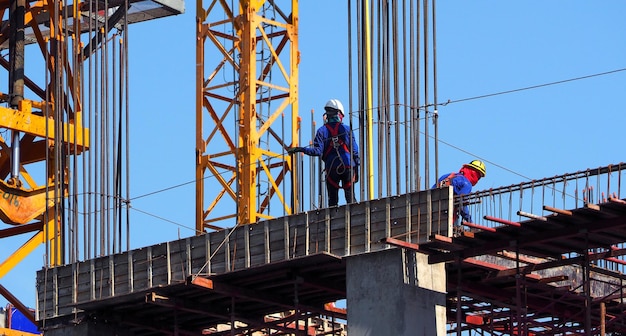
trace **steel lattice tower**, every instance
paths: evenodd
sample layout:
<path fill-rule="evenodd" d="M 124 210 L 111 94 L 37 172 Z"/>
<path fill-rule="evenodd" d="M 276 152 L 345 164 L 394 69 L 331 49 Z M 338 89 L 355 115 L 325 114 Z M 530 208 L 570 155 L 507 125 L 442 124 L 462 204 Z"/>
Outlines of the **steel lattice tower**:
<path fill-rule="evenodd" d="M 294 167 L 284 148 L 297 144 L 298 118 L 298 19 L 297 0 L 279 5 L 273 1 L 240 1 L 238 7 L 232 7 L 224 1 L 211 1 L 205 9 L 202 1 L 197 1 L 196 142 L 196 227 L 198 235 L 207 228 L 219 229 L 218 221 L 235 218 L 237 224 L 249 224 L 261 219 L 292 213 L 291 187 L 287 185 L 294 171 Z M 208 186 L 208 180 L 219 182 L 219 190 Z M 218 58 L 209 52 L 217 50 Z"/>

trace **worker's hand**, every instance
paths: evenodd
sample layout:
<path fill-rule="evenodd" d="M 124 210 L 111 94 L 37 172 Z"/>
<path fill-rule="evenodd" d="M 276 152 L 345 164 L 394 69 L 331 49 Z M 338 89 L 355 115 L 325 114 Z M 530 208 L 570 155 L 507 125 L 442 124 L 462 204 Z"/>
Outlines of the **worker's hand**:
<path fill-rule="evenodd" d="M 466 222 L 472 223 L 472 219 L 470 214 L 464 213 L 463 212 L 462 217 L 463 221 Z"/>
<path fill-rule="evenodd" d="M 287 151 L 289 154 L 293 154 L 299 152 L 303 152 L 304 149 L 301 147 L 291 147 L 293 148 L 288 148 Z"/>
<path fill-rule="evenodd" d="M 354 177 L 354 183 L 357 183 L 359 180 L 359 171 L 358 166 L 354 168 L 353 167 Z"/>

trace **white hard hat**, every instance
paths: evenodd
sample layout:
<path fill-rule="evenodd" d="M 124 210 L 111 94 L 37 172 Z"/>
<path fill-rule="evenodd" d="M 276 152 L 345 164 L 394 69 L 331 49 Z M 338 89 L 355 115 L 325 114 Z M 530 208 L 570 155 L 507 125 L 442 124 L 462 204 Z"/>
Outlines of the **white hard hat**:
<path fill-rule="evenodd" d="M 326 103 L 325 107 L 324 107 L 327 112 L 329 112 L 329 109 L 339 111 L 339 114 L 340 112 L 342 116 L 344 115 L 344 111 L 342 103 L 337 99 L 331 99 Z"/>

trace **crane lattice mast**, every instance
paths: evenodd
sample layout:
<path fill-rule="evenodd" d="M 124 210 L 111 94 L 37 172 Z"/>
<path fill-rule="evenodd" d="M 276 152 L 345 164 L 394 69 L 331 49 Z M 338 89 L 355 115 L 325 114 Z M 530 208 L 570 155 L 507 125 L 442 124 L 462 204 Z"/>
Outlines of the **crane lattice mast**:
<path fill-rule="evenodd" d="M 252 223 L 258 220 L 292 213 L 293 194 L 290 179 L 294 175 L 294 167 L 284 148 L 297 144 L 298 121 L 298 1 L 281 2 L 257 0 L 236 2 L 237 7 L 231 7 L 224 1 L 211 1 L 207 8 L 198 0 L 197 13 L 196 136 L 196 227 L 198 235 L 207 229 L 220 229 L 218 222 L 235 218 L 237 225 Z M 208 51 L 216 51 L 220 58 L 208 57 Z M 208 184 L 218 180 L 219 189 Z"/>

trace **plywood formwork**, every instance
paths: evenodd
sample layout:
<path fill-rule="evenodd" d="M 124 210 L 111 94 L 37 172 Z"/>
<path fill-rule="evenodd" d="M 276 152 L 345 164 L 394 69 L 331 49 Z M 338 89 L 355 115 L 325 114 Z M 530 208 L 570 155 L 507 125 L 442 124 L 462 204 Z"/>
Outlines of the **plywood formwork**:
<path fill-rule="evenodd" d="M 346 256 L 377 251 L 393 245 L 427 254 L 430 263 L 446 263 L 449 333 L 460 334 L 468 330 L 490 334 L 515 334 L 540 335 L 626 333 L 626 316 L 623 303 L 626 298 L 626 261 L 626 201 L 620 198 L 622 164 L 616 170 L 610 166 L 598 169 L 595 174 L 589 170 L 521 185 L 473 193 L 466 198 L 475 210 L 476 223 L 464 223 L 467 231 L 450 236 L 452 196 L 449 189 L 433 190 L 305 213 L 147 247 L 120 254 L 40 271 L 38 275 L 39 318 L 46 331 L 57 322 L 75 323 L 76 317 L 112 321 L 141 336 L 166 334 L 195 335 L 205 331 L 216 335 L 293 333 L 298 320 L 302 329 L 313 316 L 347 317 L 342 313 L 328 308 L 325 304 L 346 297 Z M 569 196 L 568 187 L 578 189 L 582 184 L 585 197 L 554 201 L 550 189 Z M 607 190 L 589 193 L 592 180 Z M 262 318 L 285 310 L 289 313 L 276 320 Z M 340 335 L 345 329 L 310 333 Z M 519 219 L 495 217 L 515 211 Z"/>
<path fill-rule="evenodd" d="M 223 283 L 221 289 L 209 288 L 225 295 L 241 296 L 242 289 L 264 281 L 277 284 L 285 273 L 293 273 L 297 269 L 319 288 L 310 292 L 309 311 L 324 311 L 323 304 L 345 297 L 345 270 L 340 257 L 390 248 L 379 241 L 387 236 L 413 243 L 425 242 L 435 233 L 446 236 L 451 229 L 452 190 L 446 188 L 425 191 L 304 213 L 164 243 L 55 268 L 40 270 L 37 275 L 38 291 L 38 318 L 44 325 L 46 320 L 71 316 L 85 309 L 103 311 L 112 304 L 119 312 L 120 306 L 132 302 L 158 301 L 159 297 L 186 296 L 197 298 L 199 294 L 193 291 L 209 284 L 195 279 L 210 279 L 211 283 Z M 284 292 L 266 299 L 250 292 L 252 307 L 262 301 L 259 307 L 250 308 L 251 313 L 265 314 L 284 310 L 293 305 L 293 301 L 282 302 L 293 290 L 293 284 L 289 282 Z M 303 290 L 299 295 L 300 305 L 307 306 L 307 293 Z"/>

